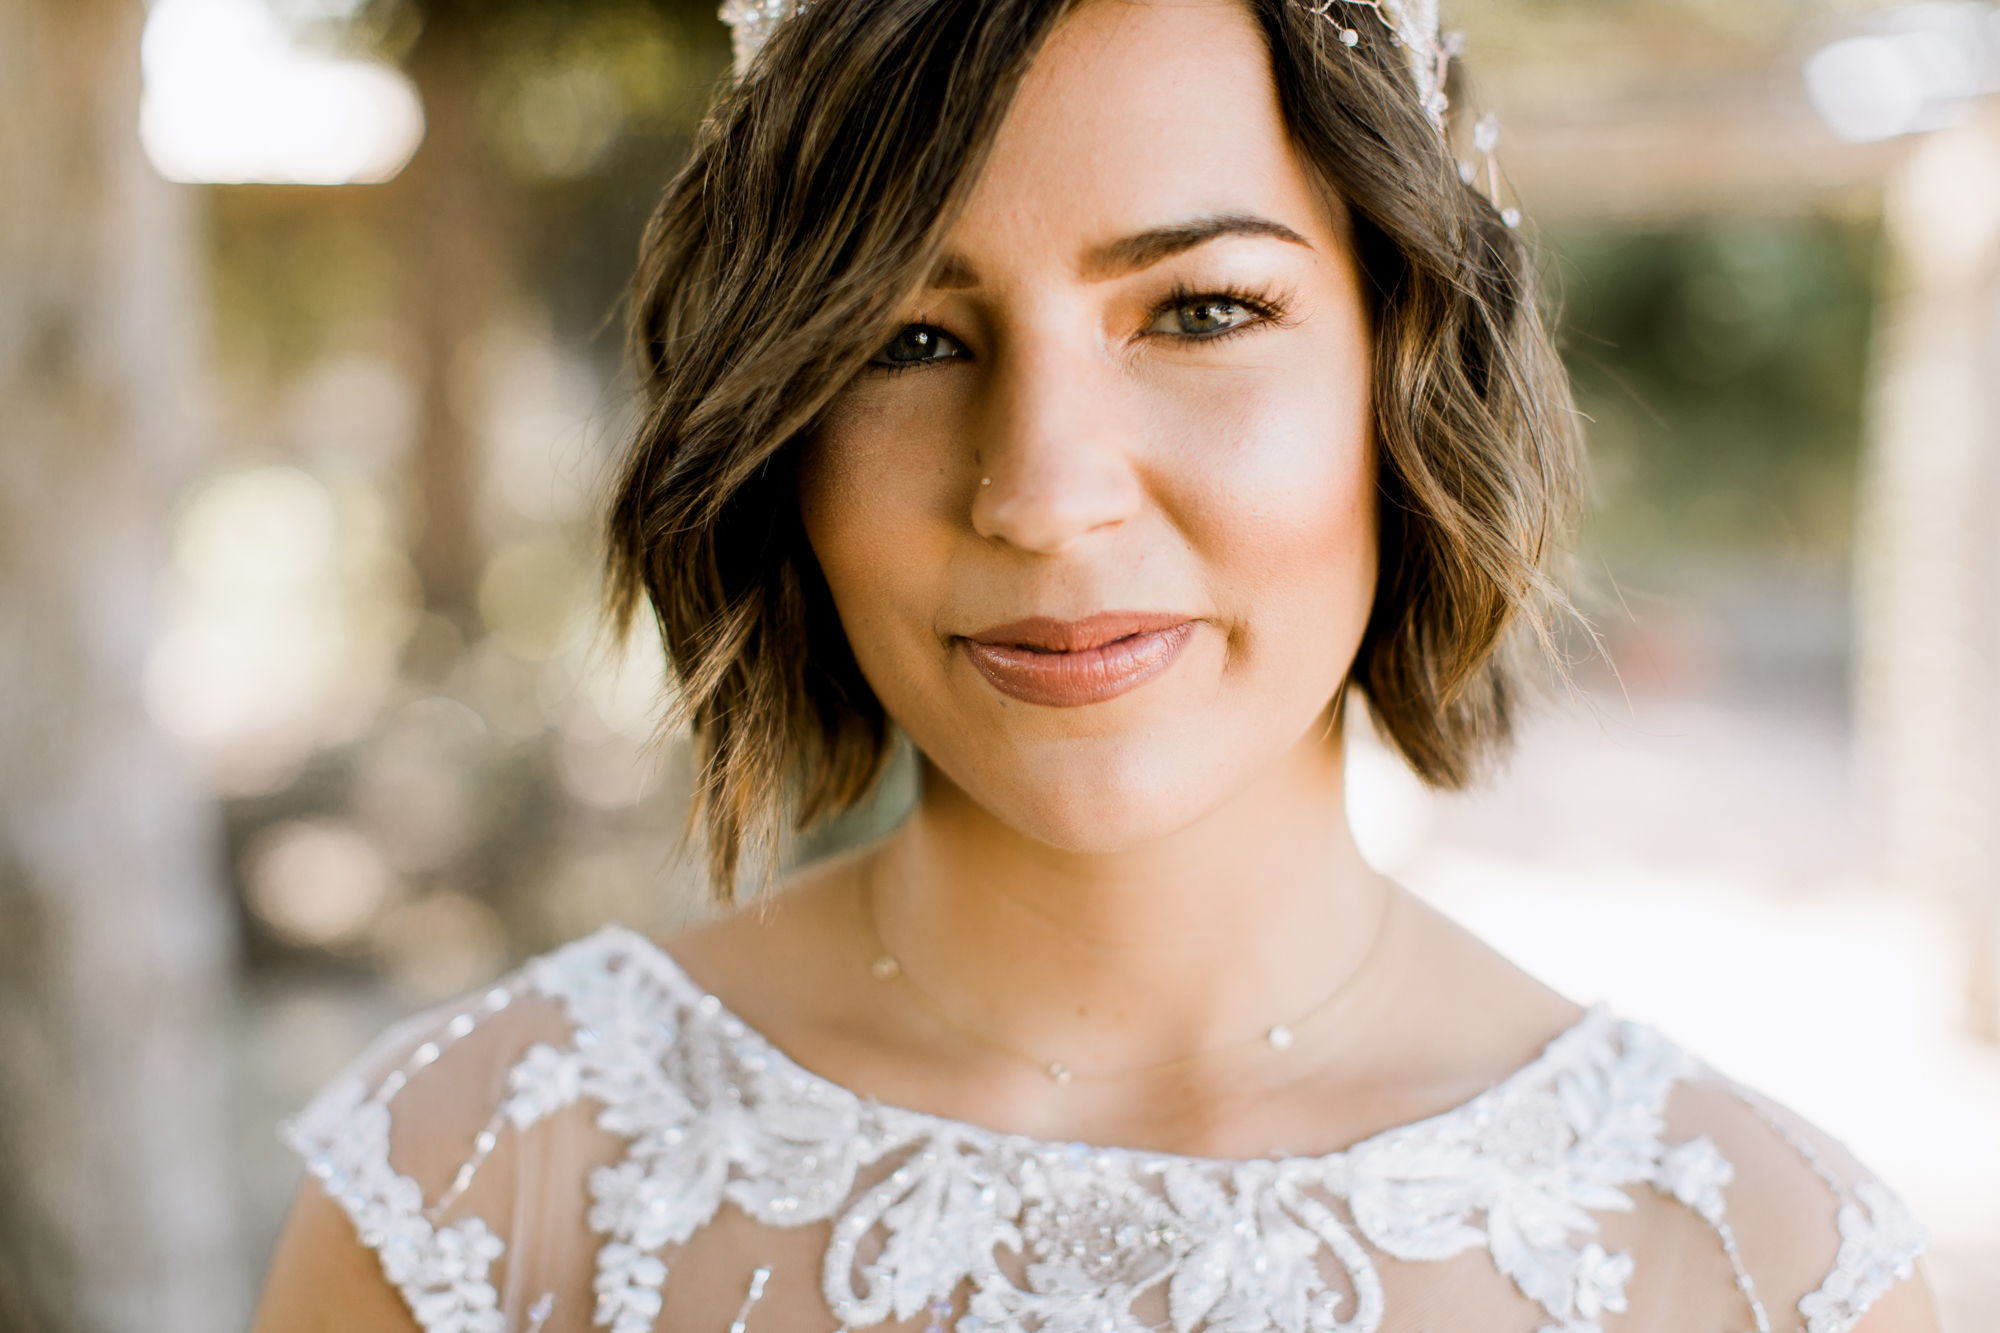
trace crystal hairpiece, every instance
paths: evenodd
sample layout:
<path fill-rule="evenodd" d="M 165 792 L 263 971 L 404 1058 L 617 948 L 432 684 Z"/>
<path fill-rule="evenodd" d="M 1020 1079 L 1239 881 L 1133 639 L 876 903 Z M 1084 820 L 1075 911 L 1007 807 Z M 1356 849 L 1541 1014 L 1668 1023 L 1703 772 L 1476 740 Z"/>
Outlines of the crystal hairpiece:
<path fill-rule="evenodd" d="M 1449 105 L 1445 87 L 1450 61 L 1463 49 L 1462 33 L 1439 34 L 1438 0 L 1295 0 L 1304 8 L 1334 25 L 1342 45 L 1352 51 L 1359 43 L 1360 33 L 1345 21 L 1346 13 L 1355 8 L 1371 10 L 1405 53 L 1423 112 L 1440 134 L 1444 136 Z M 719 16 L 732 30 L 735 72 L 739 78 L 747 73 L 759 50 L 782 22 L 804 8 L 811 0 L 725 0 Z M 1482 156 L 1488 196 L 1508 227 L 1519 225 L 1519 210 L 1502 206 L 1499 172 L 1495 155 L 1499 134 L 1498 118 L 1488 113 L 1474 128 L 1473 147 Z M 1475 184 L 1481 171 L 1471 163 L 1459 163 L 1460 177 L 1467 185 Z"/>
<path fill-rule="evenodd" d="M 797 0 L 725 0 L 718 15 L 731 29 L 732 34 L 735 76 L 741 79 L 749 70 L 756 55 L 781 22 L 805 6 Z"/>
<path fill-rule="evenodd" d="M 1335 16 L 1339 6 L 1370 9 L 1405 52 L 1423 110 L 1434 126 L 1443 132 L 1448 102 L 1444 86 L 1449 63 L 1462 44 L 1462 34 L 1454 33 L 1440 36 L 1437 0 L 1320 0 L 1307 6 L 1313 14 L 1328 20 L 1336 27 L 1341 44 L 1351 50 L 1358 45 L 1360 33 Z"/>
<path fill-rule="evenodd" d="M 1404 49 L 1424 113 L 1442 137 L 1448 134 L 1446 119 L 1449 103 L 1445 87 L 1451 60 L 1462 52 L 1464 41 L 1462 32 L 1439 33 L 1438 0 L 1316 0 L 1309 9 L 1336 26 L 1341 44 L 1351 50 L 1359 43 L 1359 33 L 1337 16 L 1339 5 L 1370 9 Z M 1487 197 L 1507 228 L 1517 227 L 1522 219 L 1518 209 L 1504 204 L 1496 152 L 1500 133 L 1499 117 L 1489 112 L 1474 125 L 1472 143 L 1483 164 L 1460 162 L 1458 168 L 1462 183 L 1475 186 L 1483 170 Z"/>

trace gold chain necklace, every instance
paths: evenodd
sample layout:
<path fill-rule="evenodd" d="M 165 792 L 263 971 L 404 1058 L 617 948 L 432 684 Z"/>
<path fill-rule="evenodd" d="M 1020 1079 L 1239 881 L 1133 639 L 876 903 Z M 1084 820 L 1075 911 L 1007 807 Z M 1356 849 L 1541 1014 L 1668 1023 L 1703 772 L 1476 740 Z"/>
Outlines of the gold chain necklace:
<path fill-rule="evenodd" d="M 1392 885 L 1386 893 L 1370 946 L 1346 978 L 1312 1007 L 1293 1020 L 1272 1025 L 1261 1036 L 1166 1061 L 1124 1070 L 1080 1073 L 1060 1061 L 1044 1060 L 959 1020 L 909 976 L 898 958 L 886 948 L 878 931 L 873 903 L 873 867 L 864 875 L 860 897 L 865 927 L 873 952 L 870 973 L 879 984 L 900 984 L 917 1004 L 942 1024 L 968 1039 L 1040 1069 L 1055 1083 L 1065 1086 L 1075 1080 L 1112 1081 L 1168 1073 L 1219 1056 L 1263 1046 L 1280 1053 L 1292 1048 L 1298 1031 L 1348 993 L 1375 958 L 1387 934 L 1388 920 L 1397 894 Z"/>

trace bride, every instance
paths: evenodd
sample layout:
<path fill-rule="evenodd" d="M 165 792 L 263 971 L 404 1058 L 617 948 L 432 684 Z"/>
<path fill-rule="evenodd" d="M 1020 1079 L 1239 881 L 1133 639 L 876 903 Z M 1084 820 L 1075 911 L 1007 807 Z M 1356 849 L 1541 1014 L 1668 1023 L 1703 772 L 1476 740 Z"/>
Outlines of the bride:
<path fill-rule="evenodd" d="M 1343 710 L 1359 706 L 1430 783 L 1464 786 L 1506 743 L 1531 649 L 1564 611 L 1547 569 L 1575 489 L 1568 395 L 1536 314 L 1531 265 L 1476 160 L 1459 168 L 1444 95 L 1451 54 L 1414 0 L 811 0 L 731 0 L 743 64 L 646 236 L 635 330 L 649 408 L 610 515 L 613 584 L 624 611 L 656 613 L 702 760 L 699 815 L 717 885 L 755 879 L 784 817 L 807 821 L 865 798 L 900 734 L 922 756 L 922 800 L 900 831 L 698 931 L 660 943 L 610 928 L 393 1034 L 287 1127 L 311 1171 L 275 1257 L 258 1328 L 646 1333 L 1091 1330 L 1912 1333 L 1937 1327 L 1916 1265 L 1924 1230 L 1836 1143 L 1643 1027 L 1559 997 L 1363 864 L 1343 819 Z"/>

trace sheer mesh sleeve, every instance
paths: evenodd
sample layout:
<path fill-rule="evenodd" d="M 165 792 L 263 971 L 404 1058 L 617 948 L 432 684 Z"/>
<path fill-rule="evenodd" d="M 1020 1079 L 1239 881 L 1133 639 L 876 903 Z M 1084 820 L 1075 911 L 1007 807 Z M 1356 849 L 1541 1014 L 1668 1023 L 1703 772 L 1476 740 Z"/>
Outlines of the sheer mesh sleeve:
<path fill-rule="evenodd" d="M 360 1243 L 378 1256 L 383 1274 L 427 1333 L 549 1333 L 590 1328 L 592 1312 L 578 1294 L 590 1292 L 593 1258 L 585 1183 L 592 1168 L 617 1159 L 624 1143 L 599 1130 L 551 1056 L 579 1036 L 558 1006 L 512 981 L 394 1027 L 281 1130 L 322 1190 L 351 1220 Z"/>
<path fill-rule="evenodd" d="M 1663 1157 L 1659 1187 L 1711 1222 L 1756 1328 L 1826 1333 L 1847 1333 L 1895 1284 L 1911 1279 L 1929 1236 L 1898 1197 L 1864 1168 L 1843 1146 L 1771 1100 L 1706 1070 L 1680 1085 L 1669 1105 L 1667 1140 L 1681 1145 Z"/>

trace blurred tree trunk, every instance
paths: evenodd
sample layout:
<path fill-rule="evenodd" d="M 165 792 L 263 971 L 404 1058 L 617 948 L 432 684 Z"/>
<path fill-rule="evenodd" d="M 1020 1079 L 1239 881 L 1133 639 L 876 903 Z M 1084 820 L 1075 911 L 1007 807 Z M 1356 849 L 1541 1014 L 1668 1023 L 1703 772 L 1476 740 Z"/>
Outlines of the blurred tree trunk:
<path fill-rule="evenodd" d="M 0 364 L 0 798 L 0 1320 L 45 1330 L 227 1330 L 247 1316 L 247 1284 L 237 1251 L 226 1131 L 223 1041 L 230 925 L 213 866 L 213 820 L 191 776 L 142 709 L 141 678 L 163 575 L 167 513 L 187 470 L 199 361 L 191 192 L 154 176 L 138 146 L 140 0 L 0 0 Z"/>
<path fill-rule="evenodd" d="M 416 505 L 413 558 L 428 609 L 469 624 L 485 557 L 479 527 L 482 433 L 477 339 L 505 313 L 505 300 L 518 263 L 514 188 L 495 160 L 481 121 L 478 17 L 451 4 L 426 4 L 422 30 L 405 66 L 423 98 L 426 120 L 425 141 L 405 171 L 390 186 L 402 215 L 409 325 L 420 335 L 421 410 L 413 476 Z"/>
<path fill-rule="evenodd" d="M 1966 951 L 1969 1030 L 1988 1041 L 2000 1041 L 2000 521 L 2000 237 L 2000 109 L 1988 105 L 1974 121 L 1920 140 L 1888 182 L 1884 216 L 1894 264 L 1874 343 L 1870 427 L 1857 536 L 1857 713 L 1868 804 L 1879 817 L 1892 883 L 1937 894 L 1957 914 Z"/>

